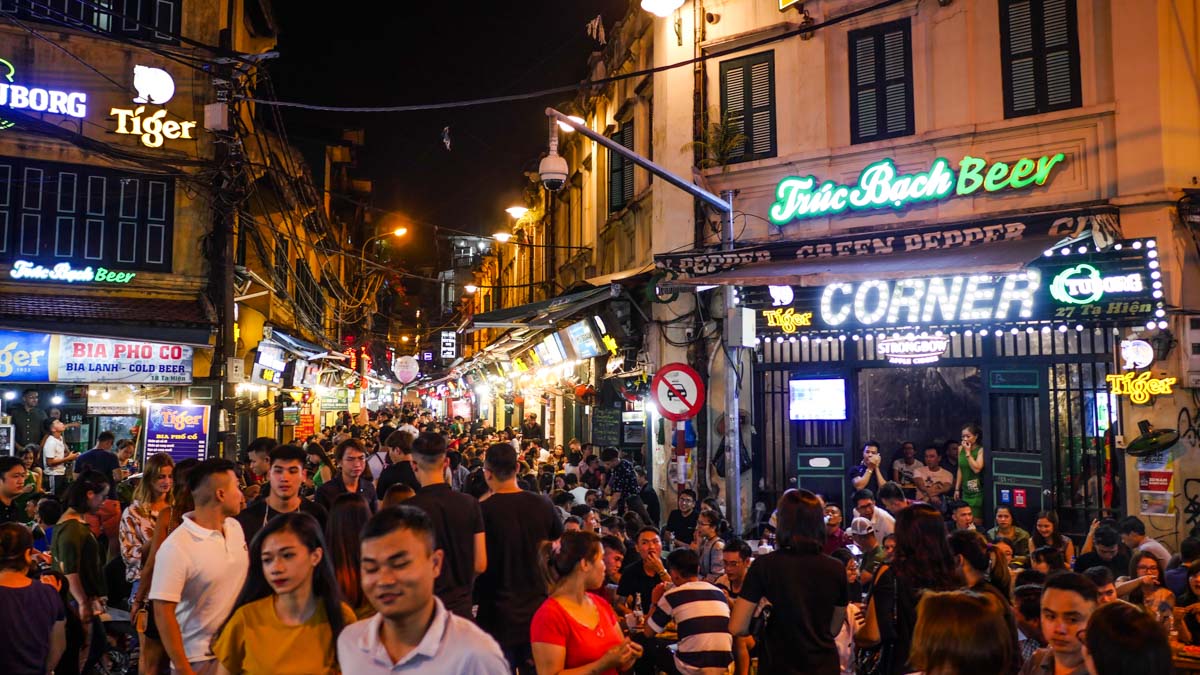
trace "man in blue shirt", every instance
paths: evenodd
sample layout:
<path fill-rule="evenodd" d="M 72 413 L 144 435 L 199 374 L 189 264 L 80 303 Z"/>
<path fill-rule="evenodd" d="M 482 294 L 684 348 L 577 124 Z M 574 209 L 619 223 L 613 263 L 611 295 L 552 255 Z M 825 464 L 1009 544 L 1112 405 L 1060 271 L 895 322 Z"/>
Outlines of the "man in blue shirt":
<path fill-rule="evenodd" d="M 109 494 L 115 498 L 116 492 L 116 483 L 120 480 L 118 473 L 121 464 L 113 451 L 115 436 L 111 431 L 101 431 L 98 437 L 96 446 L 79 456 L 75 461 L 75 471 L 77 475 L 81 475 L 88 470 L 93 470 L 103 475 L 109 487 Z"/>

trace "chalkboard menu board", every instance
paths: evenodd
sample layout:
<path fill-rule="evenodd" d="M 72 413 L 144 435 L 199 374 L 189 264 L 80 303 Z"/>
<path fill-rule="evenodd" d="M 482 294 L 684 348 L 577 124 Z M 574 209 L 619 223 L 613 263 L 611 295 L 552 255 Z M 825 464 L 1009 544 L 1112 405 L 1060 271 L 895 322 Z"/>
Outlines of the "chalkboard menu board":
<path fill-rule="evenodd" d="M 595 407 L 592 413 L 592 442 L 602 447 L 621 445 L 621 410 L 616 408 Z"/>

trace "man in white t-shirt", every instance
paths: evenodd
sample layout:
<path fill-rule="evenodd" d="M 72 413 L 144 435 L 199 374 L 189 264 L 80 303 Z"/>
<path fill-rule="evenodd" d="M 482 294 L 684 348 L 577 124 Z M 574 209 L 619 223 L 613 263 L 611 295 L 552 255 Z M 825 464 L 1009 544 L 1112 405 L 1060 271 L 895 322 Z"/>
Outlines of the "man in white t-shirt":
<path fill-rule="evenodd" d="M 913 476 L 916 487 L 916 496 L 917 500 L 927 503 L 944 512 L 945 508 L 943 501 L 944 496 L 953 488 L 954 476 L 941 465 L 941 453 L 936 447 L 929 447 L 924 450 L 924 465 L 915 470 Z"/>
<path fill-rule="evenodd" d="M 62 438 L 65 427 L 64 423 L 55 419 L 50 425 L 49 433 L 43 441 L 42 446 L 42 455 L 48 484 L 47 488 L 51 494 L 57 494 L 65 488 L 66 470 L 66 465 L 79 457 L 79 453 L 68 451 L 65 443 Z"/>
<path fill-rule="evenodd" d="M 173 673 L 187 675 L 210 675 L 218 672 L 219 665 L 211 649 L 213 638 L 230 614 L 248 572 L 249 556 L 242 528 L 234 517 L 242 510 L 243 498 L 239 489 L 235 465 L 228 460 L 215 458 L 197 464 L 187 478 L 195 503 L 195 510 L 184 515 L 181 525 L 169 535 L 158 550 L 149 598 L 153 601 L 156 621 L 163 646 L 172 664 Z"/>
<path fill-rule="evenodd" d="M 1144 522 L 1135 516 L 1127 516 L 1118 523 L 1118 529 L 1122 542 L 1134 553 L 1144 551 L 1150 553 L 1165 568 L 1169 562 L 1171 555 L 1170 551 L 1158 541 L 1147 536 Z"/>

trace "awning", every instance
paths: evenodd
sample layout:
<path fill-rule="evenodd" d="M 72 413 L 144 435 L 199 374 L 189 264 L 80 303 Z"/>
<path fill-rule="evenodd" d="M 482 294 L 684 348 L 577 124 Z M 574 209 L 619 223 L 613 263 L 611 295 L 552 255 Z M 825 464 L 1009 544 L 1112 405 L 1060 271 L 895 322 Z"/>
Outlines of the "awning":
<path fill-rule="evenodd" d="M 753 263 L 731 270 L 674 281 L 659 287 L 730 285 L 749 286 L 768 286 L 773 285 L 811 287 L 873 279 L 887 280 L 954 271 L 985 274 L 996 274 L 1017 271 L 1055 245 L 1056 240 L 1044 236 L 961 248 L 937 249 L 882 255 L 803 259 Z"/>
<path fill-rule="evenodd" d="M 200 299 L 176 300 L 114 296 L 77 296 L 22 293 L 0 293 L 0 329 L 5 329 L 93 337 L 146 340 L 210 348 L 210 338 L 215 328 L 215 320 L 209 315 Z"/>
<path fill-rule="evenodd" d="M 560 296 L 552 299 L 475 315 L 469 332 L 486 328 L 514 328 L 550 325 L 574 313 L 620 295 L 622 287 L 618 284 L 610 284 L 603 287 Z"/>
<path fill-rule="evenodd" d="M 274 342 L 286 350 L 305 360 L 315 360 L 322 357 L 329 357 L 329 352 L 325 347 L 312 343 L 268 325 L 264 327 L 263 334 L 265 339 Z"/>
<path fill-rule="evenodd" d="M 627 269 L 622 271 L 606 275 L 585 279 L 585 281 L 593 286 L 606 286 L 614 282 L 624 281 L 643 275 L 648 275 L 656 269 L 655 263 L 648 263 L 640 267 Z"/>

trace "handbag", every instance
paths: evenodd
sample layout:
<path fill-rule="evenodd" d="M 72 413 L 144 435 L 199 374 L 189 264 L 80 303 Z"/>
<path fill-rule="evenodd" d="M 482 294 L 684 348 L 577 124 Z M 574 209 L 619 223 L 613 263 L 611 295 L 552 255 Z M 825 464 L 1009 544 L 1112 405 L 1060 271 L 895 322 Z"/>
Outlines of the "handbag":
<path fill-rule="evenodd" d="M 867 647 L 857 647 L 855 654 L 855 672 L 859 675 L 891 675 L 894 656 L 894 641 L 883 640 L 882 636 L 878 644 Z M 893 625 L 898 626 L 898 612 L 899 596 L 897 576 L 894 571 L 892 577 L 894 597 L 892 611 L 892 619 Z M 882 571 L 878 574 L 882 575 Z"/>
<path fill-rule="evenodd" d="M 717 452 L 713 455 L 711 462 L 719 477 L 726 478 L 725 464 L 726 460 L 725 444 L 723 440 L 719 446 Z M 743 473 L 752 467 L 752 459 L 744 446 L 739 454 L 739 465 L 740 469 L 739 473 Z"/>

